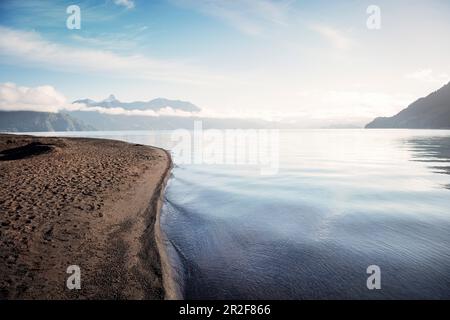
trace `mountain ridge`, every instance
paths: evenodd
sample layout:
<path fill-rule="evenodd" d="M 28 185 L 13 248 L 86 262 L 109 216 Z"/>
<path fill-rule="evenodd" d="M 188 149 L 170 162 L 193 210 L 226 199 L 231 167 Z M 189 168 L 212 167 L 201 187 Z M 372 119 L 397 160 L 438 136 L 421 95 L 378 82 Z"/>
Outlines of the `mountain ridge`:
<path fill-rule="evenodd" d="M 55 113 L 31 111 L 0 111 L 0 131 L 9 132 L 35 132 L 58 131 L 78 131 L 95 130 L 93 127 L 84 123 L 80 120 L 73 117 L 65 113 Z"/>
<path fill-rule="evenodd" d="M 192 103 L 187 101 L 166 99 L 167 98 L 158 98 L 147 101 L 143 101 L 123 102 L 119 100 L 112 94 L 105 99 L 101 101 L 95 101 L 91 99 L 81 99 L 73 101 L 73 103 L 80 103 L 92 107 L 117 108 L 122 108 L 126 110 L 149 110 L 158 111 L 164 108 L 169 107 L 173 109 L 188 112 L 198 112 L 202 110 L 199 107 Z"/>
<path fill-rule="evenodd" d="M 420 98 L 401 111 L 397 114 L 391 117 L 380 117 L 376 118 L 366 126 L 367 129 L 384 128 L 426 129 L 450 129 L 450 81 L 449 83 L 425 97 Z"/>

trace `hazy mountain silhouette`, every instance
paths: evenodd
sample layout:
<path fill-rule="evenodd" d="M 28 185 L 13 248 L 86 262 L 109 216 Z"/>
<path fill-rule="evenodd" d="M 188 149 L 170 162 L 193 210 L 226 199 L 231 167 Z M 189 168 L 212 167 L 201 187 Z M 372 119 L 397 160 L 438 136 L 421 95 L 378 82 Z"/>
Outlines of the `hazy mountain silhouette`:
<path fill-rule="evenodd" d="M 107 99 L 98 102 L 90 99 L 82 99 L 74 101 L 73 103 L 82 103 L 88 106 L 94 106 L 108 108 L 122 108 L 128 110 L 150 110 L 157 111 L 167 107 L 177 110 L 189 112 L 196 112 L 201 111 L 199 107 L 187 101 L 173 100 L 163 98 L 159 98 L 148 101 L 122 102 L 118 100 L 115 96 L 111 94 Z"/>
<path fill-rule="evenodd" d="M 203 128 L 229 129 L 264 128 L 270 128 L 274 126 L 274 123 L 267 121 L 256 119 L 228 119 L 216 118 L 194 117 L 166 116 L 153 117 L 151 116 L 124 115 L 113 115 L 96 112 L 74 111 L 69 114 L 74 118 L 79 119 L 84 123 L 96 128 L 98 130 L 110 131 L 111 130 L 159 130 L 182 129 L 194 129 L 194 121 L 202 121 Z"/>
<path fill-rule="evenodd" d="M 253 119 L 239 119 L 207 118 L 193 115 L 192 117 L 173 116 L 163 115 L 156 117 L 149 116 L 112 114 L 92 111 L 88 112 L 84 111 L 74 111 L 68 113 L 73 117 L 99 130 L 145 130 L 176 129 L 180 128 L 187 129 L 193 129 L 195 121 L 201 120 L 204 128 L 232 129 L 235 128 L 264 128 L 271 127 L 273 124 L 268 121 Z M 98 102 L 90 99 L 83 99 L 74 101 L 73 103 L 82 103 L 90 107 L 117 108 L 122 108 L 126 110 L 151 110 L 156 112 L 166 107 L 169 107 L 175 110 L 189 112 L 198 112 L 202 110 L 192 103 L 184 101 L 161 98 L 154 99 L 146 102 L 139 101 L 126 103 L 118 100 L 114 95 L 110 95 L 108 98 Z"/>
<path fill-rule="evenodd" d="M 0 131 L 9 132 L 27 132 L 50 131 L 75 131 L 92 130 L 93 127 L 84 124 L 80 121 L 66 114 L 62 113 L 35 112 L 31 111 L 0 111 Z"/>
<path fill-rule="evenodd" d="M 383 117 L 377 118 L 367 125 L 366 128 L 400 128 L 423 129 L 450 129 L 450 83 L 433 93 L 424 98 L 421 98 L 393 117 Z"/>

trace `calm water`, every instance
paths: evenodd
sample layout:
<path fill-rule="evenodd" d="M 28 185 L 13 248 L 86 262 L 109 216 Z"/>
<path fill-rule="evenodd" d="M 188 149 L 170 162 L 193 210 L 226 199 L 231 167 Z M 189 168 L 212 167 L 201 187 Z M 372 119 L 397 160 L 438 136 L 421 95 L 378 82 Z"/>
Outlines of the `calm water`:
<path fill-rule="evenodd" d="M 279 173 L 269 176 L 262 176 L 258 166 L 234 165 L 188 165 L 177 163 L 166 191 L 162 217 L 163 228 L 169 240 L 168 244 L 186 298 L 219 299 L 229 298 L 250 299 L 359 298 L 450 298 L 450 131 L 382 130 L 297 130 L 280 132 L 279 155 Z M 104 137 L 173 148 L 169 132 L 93 132 L 74 135 Z M 381 269 L 381 290 L 369 291 L 366 286 L 368 265 L 378 265 Z"/>

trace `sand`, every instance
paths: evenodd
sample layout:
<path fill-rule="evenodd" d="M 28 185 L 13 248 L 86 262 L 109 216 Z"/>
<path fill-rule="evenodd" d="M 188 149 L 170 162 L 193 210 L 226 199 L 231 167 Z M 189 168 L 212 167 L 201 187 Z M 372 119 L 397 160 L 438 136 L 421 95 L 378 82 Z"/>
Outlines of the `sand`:
<path fill-rule="evenodd" d="M 161 195 L 171 167 L 170 155 L 162 149 L 110 140 L 75 138 L 47 138 L 0 134 L 0 299 L 163 299 L 165 295 L 158 245 L 155 240 L 155 224 L 161 204 Z M 81 289 L 69 290 L 65 284 L 69 275 L 66 271 L 69 265 L 79 265 L 81 272 Z"/>

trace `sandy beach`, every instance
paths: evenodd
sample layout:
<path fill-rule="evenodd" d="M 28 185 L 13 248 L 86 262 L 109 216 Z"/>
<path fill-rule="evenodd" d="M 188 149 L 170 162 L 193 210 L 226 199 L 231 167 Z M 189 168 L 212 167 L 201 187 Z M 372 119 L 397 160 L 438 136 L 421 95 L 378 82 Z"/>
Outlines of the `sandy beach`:
<path fill-rule="evenodd" d="M 0 299 L 161 299 L 165 297 L 160 256 L 155 238 L 155 224 L 161 204 L 161 195 L 171 167 L 171 159 L 167 152 L 162 149 L 116 141 L 79 138 L 44 138 L 28 136 L 0 135 L 0 182 L 2 187 L 0 193 Z M 81 271 L 81 289 L 70 290 L 66 287 L 67 269 L 71 265 L 78 265 Z"/>

